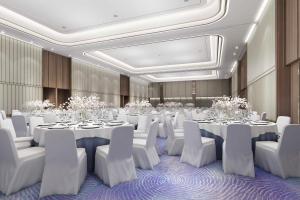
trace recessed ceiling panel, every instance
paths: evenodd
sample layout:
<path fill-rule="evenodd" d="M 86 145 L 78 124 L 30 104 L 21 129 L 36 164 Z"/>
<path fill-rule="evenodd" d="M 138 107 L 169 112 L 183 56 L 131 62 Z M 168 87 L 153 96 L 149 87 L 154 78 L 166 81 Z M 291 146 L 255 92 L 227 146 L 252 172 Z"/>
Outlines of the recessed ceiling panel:
<path fill-rule="evenodd" d="M 109 50 L 103 51 L 102 52 L 109 56 L 113 57 L 121 61 L 137 68 L 158 66 L 191 63 L 207 62 L 211 60 L 210 36 L 205 36 L 201 37 L 191 38 L 149 44 L 141 45 Z"/>
<path fill-rule="evenodd" d="M 181 72 L 165 73 L 156 74 L 152 74 L 153 77 L 158 78 L 165 78 L 182 77 L 199 76 L 203 76 L 212 75 L 213 73 L 213 71 L 211 70 L 208 70 L 204 71 L 197 71 Z"/>
<path fill-rule="evenodd" d="M 39 0 L 0 0 L 0 4 L 7 8 L 39 23 L 47 26 L 57 31 L 67 33 L 81 30 L 109 23 L 116 22 L 143 17 L 151 15 L 154 15 L 186 8 L 193 6 L 200 6 L 205 4 L 207 0 L 187 0 L 189 1 L 181 0 L 53 0 L 49 1 Z"/>

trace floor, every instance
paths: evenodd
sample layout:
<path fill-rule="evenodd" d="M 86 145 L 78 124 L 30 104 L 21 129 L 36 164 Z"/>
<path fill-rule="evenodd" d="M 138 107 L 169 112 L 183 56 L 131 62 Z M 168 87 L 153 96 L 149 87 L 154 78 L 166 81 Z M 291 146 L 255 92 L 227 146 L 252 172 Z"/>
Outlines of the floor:
<path fill-rule="evenodd" d="M 138 179 L 130 182 L 118 185 L 112 188 L 106 186 L 94 175 L 89 174 L 78 195 L 56 195 L 42 198 L 46 200 L 98 200 L 147 200 L 151 199 L 156 200 L 200 200 L 204 199 L 223 200 L 227 199 L 234 200 L 277 200 L 295 200 L 300 199 L 300 178 L 296 178 L 284 180 L 278 177 L 272 175 L 256 167 L 256 178 L 251 178 L 232 175 L 225 175 L 222 170 L 222 163 L 219 161 L 202 168 L 196 168 L 179 162 L 179 157 L 169 156 L 163 153 L 160 164 L 155 167 L 154 170 L 137 170 Z M 7 197 L 0 193 L 0 200 L 33 200 L 38 198 L 40 183 Z M 161 153 L 163 151 L 165 140 L 159 139 L 158 141 Z"/>

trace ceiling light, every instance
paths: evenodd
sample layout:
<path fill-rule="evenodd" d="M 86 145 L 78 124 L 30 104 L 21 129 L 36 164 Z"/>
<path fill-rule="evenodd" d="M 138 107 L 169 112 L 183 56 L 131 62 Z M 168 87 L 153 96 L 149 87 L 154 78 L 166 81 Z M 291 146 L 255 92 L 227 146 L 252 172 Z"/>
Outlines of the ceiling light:
<path fill-rule="evenodd" d="M 51 48 L 51 51 L 54 51 L 54 48 Z"/>
<path fill-rule="evenodd" d="M 246 43 L 247 43 L 255 31 L 255 29 L 257 25 L 258 22 L 260 21 L 263 14 L 266 8 L 269 1 L 270 0 L 264 0 L 260 7 L 255 19 L 254 24 L 252 24 L 246 37 L 245 42 Z"/>
<path fill-rule="evenodd" d="M 232 74 L 237 66 L 238 62 L 236 60 L 233 64 L 231 71 Z"/>
<path fill-rule="evenodd" d="M 268 0 L 264 0 L 260 7 L 255 19 L 255 22 L 258 22 L 262 16 L 263 13 L 266 7 L 268 2 L 270 1 Z"/>
<path fill-rule="evenodd" d="M 249 40 L 252 36 L 255 30 L 256 26 L 256 24 L 252 24 L 250 28 L 248 33 L 247 34 L 246 38 L 245 39 L 245 43 L 248 43 Z"/>
<path fill-rule="evenodd" d="M 238 54 L 235 52 L 234 51 L 233 56 L 236 56 Z"/>
<path fill-rule="evenodd" d="M 5 34 L 5 31 L 1 31 L 1 34 Z"/>
<path fill-rule="evenodd" d="M 30 44 L 33 44 L 35 42 L 31 41 L 30 40 Z"/>
<path fill-rule="evenodd" d="M 113 17 L 116 18 L 119 16 L 116 14 L 114 14 Z"/>
<path fill-rule="evenodd" d="M 238 50 L 239 48 L 239 46 L 235 46 L 235 49 Z"/>

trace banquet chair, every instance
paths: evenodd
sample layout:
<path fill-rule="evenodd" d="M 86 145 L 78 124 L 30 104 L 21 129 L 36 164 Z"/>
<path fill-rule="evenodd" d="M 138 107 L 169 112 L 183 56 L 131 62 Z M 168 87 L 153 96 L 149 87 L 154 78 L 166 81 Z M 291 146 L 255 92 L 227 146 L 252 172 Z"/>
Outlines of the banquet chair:
<path fill-rule="evenodd" d="M 173 126 L 175 130 L 177 129 L 181 130 L 177 132 L 183 132 L 183 123 L 185 119 L 185 115 L 184 111 L 179 111 L 175 113 L 174 121 L 173 122 Z"/>
<path fill-rule="evenodd" d="M 216 153 L 215 140 L 211 138 L 203 137 L 201 137 L 201 135 L 198 123 L 193 121 L 185 121 L 183 127 L 184 125 L 184 145 L 183 150 L 180 161 L 181 162 L 187 163 L 198 168 L 208 164 L 215 161 L 216 159 Z"/>
<path fill-rule="evenodd" d="M 144 114 L 146 115 L 140 115 L 138 121 L 138 125 L 137 130 L 134 130 L 134 137 L 137 138 L 147 138 L 147 134 L 149 130 L 150 125 L 152 121 L 152 115 L 148 114 Z"/>
<path fill-rule="evenodd" d="M 162 138 L 166 138 L 167 137 L 166 122 L 165 124 L 166 117 L 165 113 L 162 113 L 160 119 L 160 121 L 158 129 L 158 136 Z"/>
<path fill-rule="evenodd" d="M 4 120 L 0 120 L 0 128 L 4 128 L 9 130 L 9 131 L 12 136 L 14 142 L 17 149 L 23 149 L 27 148 L 31 146 L 31 143 L 33 139 L 33 137 L 17 137 L 12 121 L 10 118 L 8 118 Z"/>
<path fill-rule="evenodd" d="M 17 150 L 14 144 L 13 138 L 11 133 L 6 129 L 1 128 L 0 131 L 0 191 L 7 195 L 9 195 L 20 190 L 24 188 L 32 185 L 40 181 L 42 177 L 44 166 L 44 161 L 45 153 L 44 148 L 38 147 L 33 147 L 20 150 Z"/>
<path fill-rule="evenodd" d="M 28 129 L 25 119 L 26 118 L 22 115 L 13 115 L 11 119 L 12 119 L 12 121 L 16 134 L 17 137 L 25 137 L 30 135 L 29 132 L 29 127 Z"/>
<path fill-rule="evenodd" d="M 12 110 L 12 116 L 21 115 L 22 113 L 18 110 Z"/>
<path fill-rule="evenodd" d="M 132 156 L 133 136 L 133 126 L 121 126 L 119 127 L 115 127 L 112 131 L 111 136 L 110 145 L 98 146 L 96 150 L 95 159 L 95 173 L 104 183 L 110 187 L 112 187 L 120 183 L 132 180 L 137 178 L 134 161 Z"/>
<path fill-rule="evenodd" d="M 137 167 L 139 167 L 143 169 L 153 169 L 154 166 L 160 162 L 160 160 L 155 146 L 156 142 L 156 138 L 158 129 L 158 124 L 160 123 L 156 120 L 157 121 L 152 122 L 149 129 L 149 132 L 146 139 L 134 138 L 133 141 L 133 156 L 136 168 Z"/>
<path fill-rule="evenodd" d="M 44 117 L 44 123 L 56 123 L 58 121 L 57 117 L 55 113 L 46 113 Z"/>
<path fill-rule="evenodd" d="M 4 120 L 8 117 L 6 117 L 6 113 L 3 109 L 2 111 L 1 109 L 0 114 L 1 115 L 3 120 Z"/>
<path fill-rule="evenodd" d="M 36 127 L 41 124 L 45 124 L 44 123 L 43 117 L 30 117 L 29 120 L 29 131 L 31 136 L 35 135 L 34 134 L 34 131 L 35 127 Z"/>
<path fill-rule="evenodd" d="M 267 119 L 267 113 L 266 112 L 262 112 L 261 115 L 260 119 L 263 121 L 266 121 Z"/>
<path fill-rule="evenodd" d="M 287 125 L 285 128 L 281 138 L 279 142 L 269 141 L 262 141 L 256 142 L 255 159 L 255 163 L 260 167 L 267 171 L 268 171 L 275 175 L 279 176 L 283 178 L 294 177 L 300 177 L 300 133 L 300 125 Z"/>
<path fill-rule="evenodd" d="M 184 109 L 184 113 L 186 121 L 187 120 L 192 120 L 192 110 Z"/>
<path fill-rule="evenodd" d="M 40 192 L 40 197 L 56 194 L 77 194 L 79 191 L 81 186 L 85 179 L 87 171 L 87 158 L 86 153 L 84 148 L 76 148 L 76 143 L 74 134 L 72 130 L 50 130 L 45 133 L 45 151 L 46 149 L 45 165 Z"/>
<path fill-rule="evenodd" d="M 234 174 L 246 176 L 255 177 L 252 148 L 251 147 L 251 129 L 249 125 L 237 124 L 230 124 L 227 128 L 227 132 L 225 140 L 223 144 L 223 167 L 224 173 L 229 174 Z"/>
<path fill-rule="evenodd" d="M 168 155 L 181 155 L 183 149 L 184 141 L 184 133 L 182 132 L 174 132 L 174 130 L 172 122 L 170 118 L 168 117 L 167 116 L 166 123 L 166 128 L 168 137 L 167 138 L 167 144 L 166 146 Z"/>
<path fill-rule="evenodd" d="M 278 135 L 281 136 L 283 134 L 285 127 L 291 123 L 291 118 L 287 116 L 278 116 L 277 121 L 276 120 Z"/>

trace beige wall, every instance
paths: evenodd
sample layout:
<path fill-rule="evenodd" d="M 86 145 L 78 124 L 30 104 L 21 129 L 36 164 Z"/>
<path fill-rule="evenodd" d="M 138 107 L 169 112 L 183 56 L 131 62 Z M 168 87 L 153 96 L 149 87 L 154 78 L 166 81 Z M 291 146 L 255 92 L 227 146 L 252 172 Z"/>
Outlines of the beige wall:
<path fill-rule="evenodd" d="M 258 27 L 253 37 L 249 42 L 247 48 L 247 81 L 248 95 L 249 101 L 252 106 L 254 110 L 258 111 L 259 113 L 263 112 L 267 112 L 268 118 L 274 120 L 276 119 L 276 82 L 275 59 L 275 0 L 272 0 L 268 8 L 261 21 L 258 25 Z"/>
<path fill-rule="evenodd" d="M 221 79 L 219 80 L 209 80 L 193 81 L 185 81 L 177 82 L 155 83 L 151 83 L 149 86 L 149 96 L 151 97 L 151 101 L 155 106 L 159 102 L 160 92 L 160 84 L 164 85 L 163 86 L 163 93 L 165 101 L 179 101 L 184 104 L 186 103 L 193 102 L 192 95 L 194 92 L 199 99 L 196 102 L 196 106 L 210 106 L 211 102 L 207 97 L 218 97 L 226 95 L 226 96 L 230 96 L 230 83 L 229 79 Z"/>
<path fill-rule="evenodd" d="M 149 82 L 146 81 L 135 77 L 130 77 L 130 101 L 133 102 L 137 100 L 147 100 L 149 96 L 148 93 L 148 88 Z"/>
<path fill-rule="evenodd" d="M 9 115 L 13 109 L 17 109 L 21 110 L 24 106 L 25 102 L 33 100 L 42 100 L 42 49 L 31 44 L 26 43 L 7 36 L 1 35 L 0 38 L 0 110 L 5 110 Z"/>
<path fill-rule="evenodd" d="M 233 97 L 237 97 L 238 95 L 238 82 L 237 67 L 233 73 L 232 72 L 231 87 L 231 96 Z"/>
<path fill-rule="evenodd" d="M 112 103 L 116 106 L 119 106 L 120 102 L 120 74 L 116 72 L 106 70 L 98 67 L 98 66 L 87 63 L 76 59 L 72 59 L 72 95 L 84 96 L 88 96 L 92 94 L 99 96 L 102 99 L 100 100 L 108 103 Z"/>

